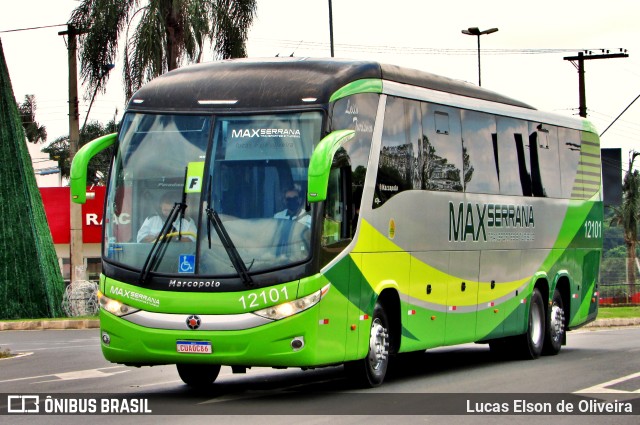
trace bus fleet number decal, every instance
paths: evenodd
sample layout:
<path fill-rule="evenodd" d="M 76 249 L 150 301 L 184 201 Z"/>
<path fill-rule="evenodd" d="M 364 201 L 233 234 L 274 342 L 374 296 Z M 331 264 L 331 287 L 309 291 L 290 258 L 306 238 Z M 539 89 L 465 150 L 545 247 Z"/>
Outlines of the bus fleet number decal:
<path fill-rule="evenodd" d="M 587 220 L 585 223 L 585 238 L 589 239 L 596 238 L 602 238 L 602 222 L 594 220 Z"/>
<path fill-rule="evenodd" d="M 239 300 L 242 304 L 244 309 L 261 307 L 266 306 L 267 303 L 278 303 L 282 300 L 284 302 L 288 300 L 288 293 L 286 287 L 283 287 L 278 290 L 277 288 L 272 288 L 268 290 L 263 290 L 258 293 L 251 293 L 245 296 L 240 297 Z"/>

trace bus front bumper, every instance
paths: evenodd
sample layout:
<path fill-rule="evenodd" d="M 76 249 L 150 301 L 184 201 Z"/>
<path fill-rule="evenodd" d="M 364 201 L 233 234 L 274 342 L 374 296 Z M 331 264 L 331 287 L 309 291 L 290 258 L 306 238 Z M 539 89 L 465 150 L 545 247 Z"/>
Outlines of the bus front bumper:
<path fill-rule="evenodd" d="M 183 330 L 162 329 L 143 326 L 116 316 L 100 309 L 101 344 L 104 357 L 111 362 L 137 366 L 184 363 L 205 363 L 227 365 L 280 367 L 300 367 L 341 362 L 345 353 L 328 353 L 319 346 L 318 323 L 317 308 L 311 308 L 293 316 L 251 328 L 235 330 L 191 330 L 186 323 Z M 196 348 L 185 350 L 184 346 Z M 184 315 L 186 321 L 189 315 Z"/>

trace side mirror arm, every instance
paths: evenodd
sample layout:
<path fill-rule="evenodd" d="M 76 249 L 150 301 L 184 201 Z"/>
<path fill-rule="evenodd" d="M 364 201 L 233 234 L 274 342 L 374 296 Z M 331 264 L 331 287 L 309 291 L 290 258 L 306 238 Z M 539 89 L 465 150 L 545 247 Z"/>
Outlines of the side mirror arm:
<path fill-rule="evenodd" d="M 87 171 L 89 161 L 97 154 L 115 143 L 117 139 L 117 133 L 113 133 L 93 140 L 82 147 L 75 155 L 71 166 L 70 175 L 71 198 L 73 203 L 84 204 L 86 201 Z"/>

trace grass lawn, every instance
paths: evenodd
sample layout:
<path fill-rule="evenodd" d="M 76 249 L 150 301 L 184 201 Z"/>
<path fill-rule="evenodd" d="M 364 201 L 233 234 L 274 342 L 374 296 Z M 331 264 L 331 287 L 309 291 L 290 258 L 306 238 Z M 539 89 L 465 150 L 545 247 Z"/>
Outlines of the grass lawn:
<path fill-rule="evenodd" d="M 599 307 L 598 314 L 597 318 L 601 319 L 612 318 L 631 318 L 640 317 L 640 306 L 632 306 L 628 307 Z"/>

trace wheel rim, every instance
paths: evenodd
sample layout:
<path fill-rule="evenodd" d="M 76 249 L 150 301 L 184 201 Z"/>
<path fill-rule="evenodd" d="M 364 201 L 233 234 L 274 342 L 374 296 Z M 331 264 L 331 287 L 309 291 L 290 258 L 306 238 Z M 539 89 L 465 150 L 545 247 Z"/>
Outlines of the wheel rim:
<path fill-rule="evenodd" d="M 564 311 L 558 304 L 553 304 L 551 311 L 550 319 L 551 323 L 550 329 L 552 338 L 554 342 L 558 342 L 562 336 L 564 331 Z"/>
<path fill-rule="evenodd" d="M 542 331 L 542 314 L 541 310 L 537 304 L 532 305 L 531 318 L 531 328 L 530 330 L 531 340 L 533 344 L 538 345 L 541 343 L 541 339 L 543 334 Z"/>
<path fill-rule="evenodd" d="M 388 340 L 389 334 L 378 317 L 372 323 L 370 334 L 369 354 L 368 357 L 370 366 L 372 371 L 380 371 L 384 366 L 388 358 L 388 348 L 389 344 Z"/>

